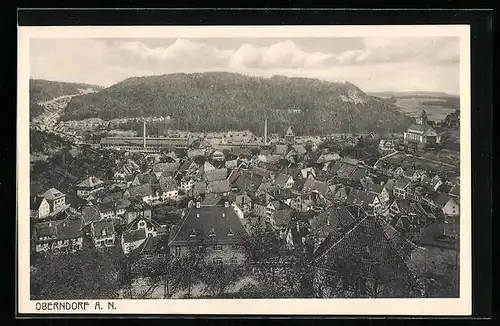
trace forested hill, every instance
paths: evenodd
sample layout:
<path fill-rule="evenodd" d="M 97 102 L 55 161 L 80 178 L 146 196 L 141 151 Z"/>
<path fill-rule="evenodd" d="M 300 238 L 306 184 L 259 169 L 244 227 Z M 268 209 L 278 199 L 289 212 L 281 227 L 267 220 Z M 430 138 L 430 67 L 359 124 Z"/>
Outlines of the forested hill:
<path fill-rule="evenodd" d="M 72 83 L 52 81 L 37 79 L 30 79 L 29 89 L 30 99 L 30 116 L 33 118 L 43 112 L 43 107 L 39 103 L 51 100 L 55 98 L 67 95 L 71 95 L 86 92 L 84 91 L 90 90 L 97 91 L 103 88 L 102 86 L 79 83 Z"/>
<path fill-rule="evenodd" d="M 248 129 L 260 133 L 265 119 L 269 119 L 269 132 L 281 132 L 286 125 L 293 124 L 296 134 L 323 134 L 337 132 L 350 132 L 386 130 L 402 130 L 411 122 L 410 118 L 399 112 L 395 106 L 386 103 L 381 99 L 369 96 L 351 83 L 333 83 L 314 79 L 277 76 L 270 78 L 252 77 L 233 73 L 213 72 L 211 73 L 177 74 L 130 78 L 94 94 L 89 94 L 73 98 L 66 108 L 63 120 L 75 120 L 96 117 L 107 119 L 122 117 L 167 116 L 172 118 L 172 128 L 195 131 L 214 131 Z"/>

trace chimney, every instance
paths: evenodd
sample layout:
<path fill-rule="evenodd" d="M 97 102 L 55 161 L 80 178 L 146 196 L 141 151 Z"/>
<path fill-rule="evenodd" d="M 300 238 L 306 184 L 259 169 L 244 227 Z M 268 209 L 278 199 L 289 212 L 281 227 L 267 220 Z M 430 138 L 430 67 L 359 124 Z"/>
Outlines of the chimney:
<path fill-rule="evenodd" d="M 229 207 L 229 201 L 226 200 L 224 204 L 224 205 L 226 208 Z"/>
<path fill-rule="evenodd" d="M 200 208 L 201 206 L 201 204 L 198 200 L 196 203 L 196 208 Z"/>
<path fill-rule="evenodd" d="M 330 218 L 328 215 L 327 221 L 327 225 L 330 226 Z"/>
<path fill-rule="evenodd" d="M 143 148 L 146 148 L 146 122 L 147 121 L 143 120 Z"/>
<path fill-rule="evenodd" d="M 225 218 L 225 213 L 222 213 L 222 218 Z"/>
<path fill-rule="evenodd" d="M 264 145 L 267 146 L 267 119 L 265 120 L 264 129 Z"/>

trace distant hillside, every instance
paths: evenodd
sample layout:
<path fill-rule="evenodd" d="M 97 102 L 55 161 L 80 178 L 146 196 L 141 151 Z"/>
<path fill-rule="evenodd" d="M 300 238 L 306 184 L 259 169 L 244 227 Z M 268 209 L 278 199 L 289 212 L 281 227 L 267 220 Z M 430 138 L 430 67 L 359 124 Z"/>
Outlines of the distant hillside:
<path fill-rule="evenodd" d="M 438 99 L 445 98 L 457 98 L 460 96 L 441 92 L 409 91 L 394 92 L 392 91 L 388 91 L 384 92 L 369 92 L 368 95 L 383 98 L 388 98 L 392 97 L 397 98 L 440 98 Z"/>
<path fill-rule="evenodd" d="M 97 91 L 103 88 L 102 86 L 80 83 L 72 83 L 51 81 L 39 79 L 30 79 L 29 93 L 30 95 L 30 117 L 33 118 L 42 113 L 44 109 L 39 103 L 47 101 L 62 96 L 80 93 L 85 90 L 90 89 Z"/>
<path fill-rule="evenodd" d="M 89 94 L 73 98 L 66 108 L 63 120 L 76 120 L 97 117 L 104 119 L 109 119 L 121 117 L 169 116 L 173 119 L 171 128 L 195 131 L 214 131 L 248 129 L 254 132 L 262 133 L 264 119 L 269 119 L 269 132 L 281 132 L 289 125 L 293 125 L 296 134 L 323 134 L 337 132 L 348 132 L 390 130 L 403 130 L 410 122 L 410 118 L 399 112 L 395 106 L 386 103 L 381 99 L 369 96 L 351 83 L 333 83 L 314 79 L 277 76 L 270 78 L 251 77 L 233 73 L 214 72 L 212 73 L 178 74 L 130 78 L 94 94 Z"/>

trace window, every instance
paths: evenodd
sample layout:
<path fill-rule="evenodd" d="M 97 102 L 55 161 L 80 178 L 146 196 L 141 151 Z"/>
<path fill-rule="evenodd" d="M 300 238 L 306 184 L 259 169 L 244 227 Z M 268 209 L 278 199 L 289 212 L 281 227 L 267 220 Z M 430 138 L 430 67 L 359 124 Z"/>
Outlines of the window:
<path fill-rule="evenodd" d="M 181 254 L 181 247 L 175 247 L 175 254 L 176 256 L 180 256 Z"/>
<path fill-rule="evenodd" d="M 233 244 L 231 248 L 235 250 L 239 249 L 239 245 L 235 244 Z"/>
<path fill-rule="evenodd" d="M 222 258 L 218 257 L 214 258 L 213 259 L 213 263 L 216 265 L 222 265 L 223 263 Z"/>
<path fill-rule="evenodd" d="M 222 251 L 222 246 L 220 245 L 215 245 L 214 248 L 214 250 L 218 251 Z"/>
<path fill-rule="evenodd" d="M 237 257 L 232 257 L 231 260 L 231 264 L 237 264 L 238 262 L 238 261 Z"/>

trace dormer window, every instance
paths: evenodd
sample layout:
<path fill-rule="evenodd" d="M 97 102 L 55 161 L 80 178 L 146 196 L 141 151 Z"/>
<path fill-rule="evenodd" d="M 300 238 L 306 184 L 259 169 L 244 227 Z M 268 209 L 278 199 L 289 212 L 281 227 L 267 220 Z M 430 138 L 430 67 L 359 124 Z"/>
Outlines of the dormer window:
<path fill-rule="evenodd" d="M 227 235 L 229 236 L 233 236 L 234 234 L 230 228 Z"/>
<path fill-rule="evenodd" d="M 104 229 L 102 229 L 101 234 L 102 236 L 106 236 L 106 230 Z"/>
<path fill-rule="evenodd" d="M 193 229 L 190 235 L 190 237 L 196 237 L 196 231 Z"/>
<path fill-rule="evenodd" d="M 215 237 L 216 235 L 214 229 L 212 229 L 209 234 L 209 237 Z"/>

